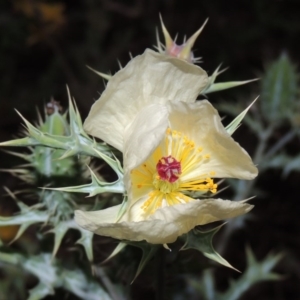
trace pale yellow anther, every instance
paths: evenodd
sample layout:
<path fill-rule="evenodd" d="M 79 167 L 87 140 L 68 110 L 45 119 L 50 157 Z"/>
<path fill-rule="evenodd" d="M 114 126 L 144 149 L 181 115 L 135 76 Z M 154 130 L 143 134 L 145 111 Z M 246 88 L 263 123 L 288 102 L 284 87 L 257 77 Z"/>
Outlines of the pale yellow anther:
<path fill-rule="evenodd" d="M 210 154 L 205 154 L 204 157 L 205 159 L 209 159 L 210 158 Z"/>

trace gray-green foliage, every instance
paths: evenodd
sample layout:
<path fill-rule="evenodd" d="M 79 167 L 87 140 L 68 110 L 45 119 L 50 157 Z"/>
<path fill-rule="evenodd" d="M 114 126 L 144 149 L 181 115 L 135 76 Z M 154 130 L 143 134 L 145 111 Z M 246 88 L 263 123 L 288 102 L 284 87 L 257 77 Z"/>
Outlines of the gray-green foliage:
<path fill-rule="evenodd" d="M 219 230 L 222 226 L 222 225 L 208 231 L 202 231 L 198 229 L 191 230 L 190 232 L 186 234 L 186 240 L 184 246 L 180 249 L 183 250 L 194 249 L 199 251 L 203 253 L 203 255 L 210 259 L 211 259 L 225 266 L 233 269 L 237 270 L 231 266 L 223 257 L 216 252 L 212 244 L 212 241 L 214 236 Z"/>
<path fill-rule="evenodd" d="M 208 300 L 238 300 L 245 293 L 255 284 L 259 282 L 271 280 L 277 280 L 281 279 L 281 276 L 271 271 L 276 265 L 281 258 L 281 255 L 277 255 L 271 254 L 267 255 L 262 261 L 257 261 L 253 253 L 250 248 L 246 248 L 247 260 L 247 264 L 246 268 L 242 273 L 240 277 L 236 280 L 231 280 L 228 289 L 223 293 L 218 292 L 215 286 L 213 275 L 211 270 L 206 270 L 203 274 L 201 280 L 193 278 L 189 278 L 187 279 L 191 287 L 195 290 L 202 295 L 203 299 Z"/>
<path fill-rule="evenodd" d="M 227 291 L 221 295 L 217 296 L 217 299 L 224 300 L 238 300 L 240 297 L 242 295 L 255 284 L 262 281 L 273 280 L 280 280 L 281 276 L 271 271 L 282 257 L 282 255 L 278 254 L 277 255 L 271 254 L 267 255 L 262 261 L 257 261 L 253 253 L 250 248 L 246 248 L 247 258 L 247 267 L 240 277 L 236 281 L 231 280 L 229 287 Z"/>
<path fill-rule="evenodd" d="M 69 292 L 70 292 L 83 299 L 90 300 L 98 300 L 96 299 L 110 300 L 111 298 L 97 282 L 85 273 L 79 267 L 74 267 L 70 269 L 63 266 L 61 262 L 55 259 L 53 259 L 50 253 L 42 253 L 38 255 L 26 256 L 19 254 L 10 254 L 0 251 L 0 262 L 17 266 L 24 272 L 28 272 L 36 277 L 40 281 L 37 285 L 29 291 L 29 295 L 28 300 L 36 300 L 43 299 L 45 296 L 54 294 L 56 288 L 62 288 Z"/>
<path fill-rule="evenodd" d="M 18 231 L 12 242 L 17 241 L 30 226 L 35 226 L 39 232 L 36 238 L 43 240 L 45 234 L 53 233 L 54 237 L 52 253 L 44 253 L 34 256 L 25 256 L 17 252 L 7 253 L 7 247 L 3 245 L 3 251 L 0 247 L 0 263 L 6 265 L 10 264 L 22 266 L 23 270 L 34 274 L 39 280 L 39 284 L 30 291 L 30 300 L 42 299 L 46 295 L 55 294 L 55 289 L 61 287 L 84 299 L 111 299 L 98 283 L 90 278 L 84 271 L 78 268 L 69 270 L 65 268 L 59 260 L 54 258 L 58 251 L 64 238 L 70 229 L 78 231 L 80 236 L 76 243 L 82 245 L 89 261 L 93 262 L 93 233 L 85 230 L 78 226 L 73 219 L 75 208 L 83 204 L 89 209 L 93 207 L 94 203 L 84 201 L 79 195 L 51 189 L 51 187 L 56 187 L 85 182 L 88 175 L 86 171 L 86 164 L 89 160 L 86 154 L 99 157 L 107 161 L 119 176 L 115 184 L 98 179 L 96 174 L 90 169 L 94 181 L 100 185 L 118 186 L 118 193 L 124 191 L 121 184 L 122 172 L 120 164 L 112 155 L 107 146 L 102 143 L 97 143 L 91 139 L 83 132 L 81 118 L 76 108 L 70 100 L 69 115 L 69 122 L 66 114 L 61 114 L 59 104 L 52 101 L 46 108 L 45 121 L 40 117 L 36 128 L 23 118 L 25 122 L 27 131 L 24 138 L 2 143 L 2 146 L 19 146 L 28 147 L 28 154 L 22 154 L 18 152 L 8 152 L 25 160 L 25 164 L 7 171 L 15 175 L 28 184 L 31 188 L 26 192 L 37 201 L 34 205 L 28 205 L 18 198 L 23 196 L 5 189 L 19 208 L 19 212 L 11 216 L 0 216 L 0 227 L 12 225 L 19 225 Z M 11 286 L 8 280 L 3 280 L 3 288 Z M 38 187 L 47 187 L 42 189 Z"/>
<path fill-rule="evenodd" d="M 0 226 L 13 225 L 20 225 L 20 228 L 15 239 L 19 238 L 28 227 L 34 224 L 44 225 L 50 226 L 49 232 L 53 232 L 55 236 L 55 243 L 53 249 L 53 254 L 55 255 L 64 236 L 69 229 L 75 229 L 80 231 L 82 237 L 79 241 L 84 247 L 89 259 L 93 260 L 92 251 L 92 234 L 78 227 L 73 220 L 74 209 L 76 208 L 80 199 L 73 194 L 65 193 L 58 191 L 36 188 L 39 186 L 51 186 L 64 185 L 71 182 L 77 182 L 79 177 L 84 173 L 86 158 L 84 155 L 79 157 L 67 155 L 72 150 L 68 149 L 59 149 L 41 146 L 29 147 L 30 153 L 21 155 L 28 162 L 25 168 L 18 167 L 17 175 L 23 170 L 21 179 L 33 185 L 31 193 L 37 197 L 38 201 L 36 205 L 29 207 L 21 201 L 15 199 L 20 210 L 16 215 L 8 217 L 0 217 Z M 28 130 L 29 136 L 21 139 L 3 143 L 5 146 L 14 145 L 23 146 L 32 145 L 34 140 L 42 144 L 45 138 L 47 142 L 55 136 L 62 140 L 63 138 L 71 140 L 82 125 L 80 117 L 75 108 L 71 104 L 70 109 L 70 121 L 68 124 L 66 115 L 62 115 L 59 111 L 59 107 L 54 101 L 48 109 L 52 112 L 45 115 L 45 122 L 40 119 L 37 127 L 32 126 L 28 121 L 25 121 Z M 84 176 L 80 181 L 85 181 Z"/>
<path fill-rule="evenodd" d="M 243 81 L 239 81 L 223 82 L 215 83 L 215 81 L 219 75 L 225 71 L 227 69 L 219 71 L 220 67 L 220 65 L 213 73 L 209 78 L 207 87 L 201 92 L 205 95 L 209 93 L 217 92 L 228 89 L 240 86 L 241 85 L 247 84 L 253 81 L 255 81 L 258 79 L 247 80 Z"/>
<path fill-rule="evenodd" d="M 299 78 L 295 67 L 290 60 L 287 54 L 283 53 L 279 59 L 268 66 L 265 74 L 262 78 L 261 85 L 261 107 L 265 118 L 270 122 L 275 122 L 279 125 L 283 120 L 294 118 L 296 110 L 300 108 L 297 103 L 298 91 L 298 80 Z"/>

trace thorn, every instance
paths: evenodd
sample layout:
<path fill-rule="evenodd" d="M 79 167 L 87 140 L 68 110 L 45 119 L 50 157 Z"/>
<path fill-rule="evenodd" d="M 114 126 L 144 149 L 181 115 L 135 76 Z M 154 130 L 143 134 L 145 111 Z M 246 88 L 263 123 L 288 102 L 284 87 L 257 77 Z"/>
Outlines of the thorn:
<path fill-rule="evenodd" d="M 184 46 L 182 50 L 180 51 L 179 58 L 186 59 L 188 59 L 190 56 L 192 48 L 193 47 L 196 40 L 204 28 L 207 22 L 208 22 L 208 18 L 207 18 L 204 23 L 199 30 L 192 35 L 187 41 Z"/>
<path fill-rule="evenodd" d="M 166 49 L 167 48 L 171 48 L 173 44 L 173 40 L 172 39 L 163 22 L 163 20 L 161 14 L 159 14 L 160 18 L 161 24 L 162 29 L 165 40 Z"/>
<path fill-rule="evenodd" d="M 120 61 L 118 60 L 117 60 L 120 70 L 123 69 L 123 68 Z"/>
<path fill-rule="evenodd" d="M 4 186 L 3 187 L 3 188 L 11 198 L 17 202 L 18 200 L 16 197 L 15 193 L 12 192 L 8 187 Z"/>
<path fill-rule="evenodd" d="M 162 49 L 160 40 L 159 39 L 159 35 L 157 27 L 156 30 L 156 37 L 157 47 L 156 45 L 154 46 L 157 51 L 158 49 L 158 52 L 163 53 L 163 49 Z"/>
<path fill-rule="evenodd" d="M 89 66 L 87 65 L 86 67 L 98 75 L 106 80 L 112 79 L 111 78 L 112 76 L 101 72 L 97 71 Z"/>

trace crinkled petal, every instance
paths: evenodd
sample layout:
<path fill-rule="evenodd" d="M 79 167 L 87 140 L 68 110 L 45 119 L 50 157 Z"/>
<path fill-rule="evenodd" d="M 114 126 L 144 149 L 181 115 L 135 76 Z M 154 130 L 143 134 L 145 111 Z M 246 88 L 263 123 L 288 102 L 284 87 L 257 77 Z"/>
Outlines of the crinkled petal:
<path fill-rule="evenodd" d="M 131 125 L 126 129 L 124 139 L 124 182 L 129 198 L 132 198 L 131 188 L 130 171 L 132 170 L 144 162 L 148 157 L 156 148 L 163 138 L 168 125 L 168 114 L 169 114 L 167 106 L 159 104 L 152 104 L 144 108 L 139 112 Z M 149 193 L 149 189 L 141 188 L 140 191 L 141 195 Z"/>
<path fill-rule="evenodd" d="M 125 128 L 130 124 L 137 114 L 143 107 L 152 103 L 164 103 L 169 100 L 173 101 L 194 102 L 197 97 L 206 86 L 208 81 L 207 73 L 199 67 L 179 59 L 161 54 L 148 49 L 141 55 L 136 57 L 129 62 L 126 67 L 117 72 L 109 81 L 105 90 L 98 101 L 93 105 L 84 125 L 86 132 L 103 140 L 123 152 L 123 138 Z"/>
<path fill-rule="evenodd" d="M 145 161 L 148 157 L 157 147 L 165 135 L 166 130 L 169 125 L 169 121 L 168 118 L 169 114 L 168 107 L 164 105 L 158 104 L 153 104 L 143 108 L 138 114 L 130 126 L 126 130 L 124 137 L 124 170 L 131 170 L 135 168 Z"/>
<path fill-rule="evenodd" d="M 166 207 L 162 209 L 159 209 L 148 219 L 163 220 L 166 222 L 171 219 L 173 219 L 172 222 L 177 225 L 178 231 L 178 236 L 188 232 L 196 226 L 208 224 L 217 221 L 224 220 L 236 217 L 244 214 L 250 211 L 253 207 L 253 206 L 242 201 L 238 202 L 226 200 L 218 199 L 206 199 L 202 200 L 196 200 L 188 203 L 175 205 Z"/>
<path fill-rule="evenodd" d="M 253 206 L 243 202 L 235 202 L 219 199 L 207 199 L 203 200 L 197 200 L 184 204 L 179 204 L 158 209 L 156 212 L 147 219 L 136 222 L 132 220 L 128 220 L 130 216 L 129 212 L 125 214 L 119 222 L 115 223 L 116 217 L 120 208 L 120 205 L 94 212 L 75 211 L 75 220 L 80 226 L 97 234 L 105 236 L 109 236 L 118 239 L 137 241 L 145 240 L 150 243 L 157 244 L 171 243 L 176 241 L 177 237 L 189 231 L 198 225 L 202 225 L 216 221 L 232 218 L 246 213 L 251 210 Z"/>
<path fill-rule="evenodd" d="M 194 141 L 197 147 L 203 147 L 203 154 L 209 154 L 210 158 L 207 163 L 202 164 L 192 172 L 183 177 L 182 180 L 189 180 L 200 176 L 205 173 L 209 175 L 212 170 L 217 174 L 213 177 L 227 178 L 252 179 L 257 176 L 258 171 L 247 152 L 237 143 L 233 139 L 226 131 L 222 123 L 218 113 L 208 101 L 204 100 L 194 103 L 168 103 L 170 112 L 169 119 L 171 129 L 180 131 L 190 139 Z"/>
<path fill-rule="evenodd" d="M 120 205 L 117 206 L 111 207 L 103 210 L 88 212 L 77 210 L 75 213 L 75 221 L 82 227 L 97 234 L 111 237 L 122 240 L 140 241 L 145 240 L 151 243 L 160 244 L 161 237 L 160 237 L 162 229 L 164 231 L 166 236 L 170 236 L 178 231 L 176 225 L 171 222 L 166 223 L 164 220 L 146 220 L 139 222 L 130 222 L 124 221 L 116 224 L 116 217 L 120 209 Z"/>

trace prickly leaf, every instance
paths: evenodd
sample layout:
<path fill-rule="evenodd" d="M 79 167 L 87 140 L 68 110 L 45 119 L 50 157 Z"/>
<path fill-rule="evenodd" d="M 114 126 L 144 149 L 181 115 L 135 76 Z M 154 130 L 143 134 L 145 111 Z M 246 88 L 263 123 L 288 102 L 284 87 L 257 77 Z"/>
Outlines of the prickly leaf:
<path fill-rule="evenodd" d="M 217 253 L 213 247 L 212 242 L 212 240 L 214 236 L 219 230 L 223 225 L 221 225 L 209 231 L 201 231 L 198 229 L 191 230 L 186 236 L 186 241 L 184 245 L 180 250 L 194 249 L 199 251 L 205 256 L 208 258 L 213 260 L 229 268 L 231 268 L 237 271 L 234 267 L 233 267 L 223 258 Z"/>

